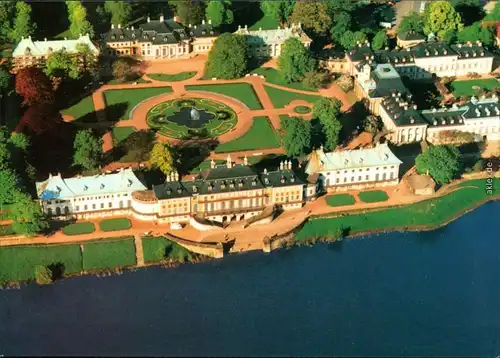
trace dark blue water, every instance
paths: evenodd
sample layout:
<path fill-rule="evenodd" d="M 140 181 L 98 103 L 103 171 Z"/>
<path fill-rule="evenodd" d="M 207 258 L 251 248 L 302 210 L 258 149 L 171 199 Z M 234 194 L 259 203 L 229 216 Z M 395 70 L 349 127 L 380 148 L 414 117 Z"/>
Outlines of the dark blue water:
<path fill-rule="evenodd" d="M 261 355 L 456 356 L 495 356 L 500 354 L 500 237 L 498 230 L 500 203 L 490 203 L 445 228 L 426 233 L 392 234 L 346 241 L 337 246 L 319 245 L 312 248 L 299 248 L 270 254 L 254 253 L 233 256 L 223 260 L 171 269 L 153 268 L 106 278 L 84 277 L 65 280 L 48 287 L 29 286 L 19 290 L 0 291 L 0 354 L 10 355 Z"/>

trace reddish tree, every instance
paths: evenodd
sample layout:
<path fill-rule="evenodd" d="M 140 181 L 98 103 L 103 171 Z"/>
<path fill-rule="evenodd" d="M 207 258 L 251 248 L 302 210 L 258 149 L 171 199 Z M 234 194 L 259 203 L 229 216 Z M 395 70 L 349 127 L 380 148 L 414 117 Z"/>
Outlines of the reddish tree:
<path fill-rule="evenodd" d="M 54 93 L 51 81 L 43 71 L 34 67 L 29 67 L 20 70 L 16 75 L 15 88 L 16 86 L 16 92 L 24 98 L 23 104 L 31 105 L 35 103 L 46 104 L 54 103 Z"/>

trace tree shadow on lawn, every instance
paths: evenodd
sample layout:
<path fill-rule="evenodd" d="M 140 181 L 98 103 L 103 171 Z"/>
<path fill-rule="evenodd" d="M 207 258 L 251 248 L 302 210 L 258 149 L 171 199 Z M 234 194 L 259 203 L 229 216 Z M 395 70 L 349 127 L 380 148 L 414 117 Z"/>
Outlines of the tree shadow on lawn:
<path fill-rule="evenodd" d="M 90 112 L 70 122 L 79 127 L 91 127 L 97 130 L 102 130 L 106 131 L 113 127 L 126 112 L 128 105 L 124 102 L 107 106 L 103 109 L 95 111 Z M 99 117 L 103 117 L 105 120 L 100 122 Z"/>
<path fill-rule="evenodd" d="M 49 220 L 49 227 L 42 232 L 42 234 L 46 236 L 50 236 L 61 230 L 62 228 L 67 226 L 76 222 L 76 219 L 69 219 L 65 220 Z"/>
<path fill-rule="evenodd" d="M 340 133 L 340 142 L 342 145 L 346 145 L 362 130 L 363 124 L 363 120 L 370 114 L 362 100 L 354 104 L 349 111 L 342 114 L 339 119 L 342 125 L 342 129 Z M 359 127 L 359 130 L 356 128 Z"/>
<path fill-rule="evenodd" d="M 209 139 L 209 140 L 197 142 L 187 142 L 179 145 L 174 148 L 176 157 L 178 162 L 178 170 L 181 175 L 190 173 L 193 169 L 197 167 L 209 156 L 211 151 L 215 149 L 220 142 L 216 139 Z"/>
<path fill-rule="evenodd" d="M 233 8 L 234 18 L 233 25 L 223 30 L 232 30 L 231 32 L 237 29 L 237 24 L 242 24 L 243 28 L 246 24 L 249 28 L 252 26 L 264 17 L 264 14 L 260 8 L 260 2 L 248 2 L 238 1 L 233 3 Z"/>

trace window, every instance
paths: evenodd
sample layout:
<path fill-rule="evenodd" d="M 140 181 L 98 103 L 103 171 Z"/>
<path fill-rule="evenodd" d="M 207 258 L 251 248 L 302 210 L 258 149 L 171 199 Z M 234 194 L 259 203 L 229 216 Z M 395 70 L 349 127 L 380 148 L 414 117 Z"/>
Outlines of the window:
<path fill-rule="evenodd" d="M 75 211 L 79 211 L 80 210 L 78 204 L 75 208 Z"/>
<path fill-rule="evenodd" d="M 101 209 L 104 209 L 104 203 L 101 203 L 100 206 Z"/>
<path fill-rule="evenodd" d="M 92 204 L 92 209 L 96 209 L 96 204 Z"/>
<path fill-rule="evenodd" d="M 84 210 L 87 211 L 88 209 L 88 205 L 84 205 Z"/>
<path fill-rule="evenodd" d="M 366 175 L 366 179 L 364 180 L 369 180 L 369 175 Z"/>
<path fill-rule="evenodd" d="M 362 180 L 362 176 L 360 176 L 362 175 L 358 176 L 358 181 L 361 181 Z"/>
<path fill-rule="evenodd" d="M 112 208 L 112 204 L 113 203 L 109 202 L 108 207 L 111 208 Z"/>
<path fill-rule="evenodd" d="M 351 182 L 354 182 L 354 176 L 351 177 Z"/>

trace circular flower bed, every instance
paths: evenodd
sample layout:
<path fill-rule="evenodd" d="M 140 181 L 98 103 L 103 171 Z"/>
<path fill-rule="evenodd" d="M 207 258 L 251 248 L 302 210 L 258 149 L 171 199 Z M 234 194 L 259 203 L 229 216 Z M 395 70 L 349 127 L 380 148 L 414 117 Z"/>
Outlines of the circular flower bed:
<path fill-rule="evenodd" d="M 156 105 L 150 109 L 147 115 L 147 122 L 150 127 L 155 130 L 166 136 L 177 139 L 194 139 L 213 138 L 225 133 L 232 129 L 237 124 L 237 117 L 235 112 L 229 107 L 219 102 L 201 98 L 190 98 L 188 99 L 177 99 L 163 102 Z"/>
<path fill-rule="evenodd" d="M 311 108 L 310 108 L 306 106 L 297 106 L 293 108 L 296 113 L 302 114 L 306 114 L 311 112 Z"/>

